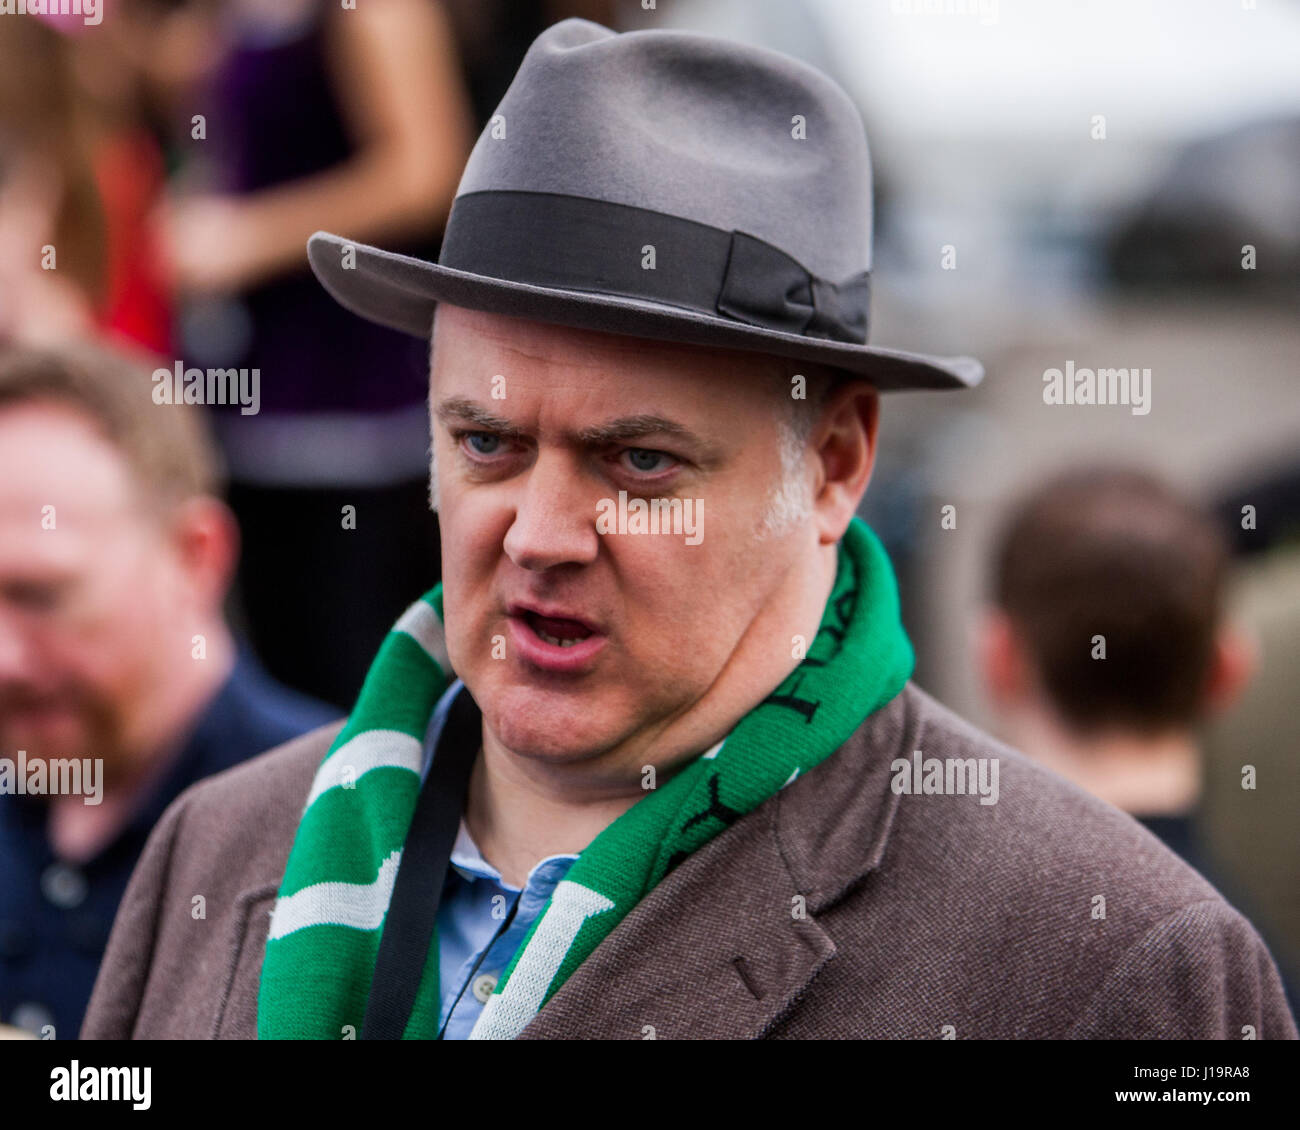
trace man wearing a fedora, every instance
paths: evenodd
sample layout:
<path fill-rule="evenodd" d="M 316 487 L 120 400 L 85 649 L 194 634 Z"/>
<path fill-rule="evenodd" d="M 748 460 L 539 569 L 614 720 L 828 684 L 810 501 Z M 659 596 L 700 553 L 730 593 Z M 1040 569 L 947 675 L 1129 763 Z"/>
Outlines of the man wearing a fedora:
<path fill-rule="evenodd" d="M 317 277 L 353 313 L 431 339 L 432 488 L 443 531 L 443 582 L 403 616 L 379 651 L 346 725 L 319 730 L 186 792 L 161 821 L 127 892 L 83 1029 L 87 1037 L 435 1038 L 1296 1037 L 1273 961 L 1251 924 L 1138 824 L 964 723 L 915 686 L 889 558 L 855 512 L 874 466 L 880 391 L 975 385 L 979 364 L 868 346 L 869 164 L 861 123 L 847 96 L 817 70 L 772 52 L 681 31 L 615 34 L 585 21 L 563 21 L 537 39 L 465 170 L 437 265 L 318 234 L 308 248 Z"/>

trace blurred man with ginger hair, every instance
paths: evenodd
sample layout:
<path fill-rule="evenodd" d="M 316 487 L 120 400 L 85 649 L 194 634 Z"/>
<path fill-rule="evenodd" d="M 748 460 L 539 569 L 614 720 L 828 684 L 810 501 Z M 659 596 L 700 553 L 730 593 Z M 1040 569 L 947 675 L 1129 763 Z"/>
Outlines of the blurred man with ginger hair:
<path fill-rule="evenodd" d="M 194 407 L 154 405 L 149 370 L 112 353 L 83 347 L 65 352 L 0 350 L 0 784 L 0 1016 L 0 1023 L 70 1039 L 77 1032 L 119 901 L 149 832 L 166 805 L 190 784 L 328 719 L 328 709 L 278 687 L 239 649 L 221 613 L 239 549 L 235 521 L 219 498 L 216 458 Z M 53 794 L 54 764 L 71 758 L 91 767 L 74 794 Z"/>

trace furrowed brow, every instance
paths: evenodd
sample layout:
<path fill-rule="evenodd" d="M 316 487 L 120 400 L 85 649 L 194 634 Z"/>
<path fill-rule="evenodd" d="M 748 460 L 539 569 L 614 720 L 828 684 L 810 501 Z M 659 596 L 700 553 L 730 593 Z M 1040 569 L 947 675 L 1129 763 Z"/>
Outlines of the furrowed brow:
<path fill-rule="evenodd" d="M 725 464 L 728 457 L 724 448 L 700 435 L 678 422 L 655 414 L 636 414 L 577 431 L 573 436 L 580 444 L 594 449 L 640 439 L 652 435 L 665 435 L 675 438 L 683 445 L 692 461 L 703 470 L 713 470 Z"/>
<path fill-rule="evenodd" d="M 603 424 L 579 430 L 575 435 L 579 442 L 592 446 L 597 446 L 634 439 L 650 434 L 660 433 L 698 442 L 698 437 L 683 425 L 664 417 L 652 414 L 638 414 L 616 419 Z"/>
<path fill-rule="evenodd" d="M 436 408 L 436 416 L 445 423 L 456 421 L 477 426 L 500 435 L 516 437 L 523 434 L 522 430 L 508 420 L 464 397 L 450 397 Z"/>
<path fill-rule="evenodd" d="M 698 464 L 703 467 L 713 467 L 723 462 L 723 451 L 681 423 L 659 415 L 644 413 L 619 418 L 568 433 L 571 441 L 588 448 L 598 448 L 637 439 L 649 435 L 668 435 L 679 439 L 691 449 Z M 517 425 L 468 398 L 456 396 L 449 398 L 436 407 L 435 415 L 445 423 L 456 421 L 508 438 L 517 439 L 526 437 L 528 433 Z"/>

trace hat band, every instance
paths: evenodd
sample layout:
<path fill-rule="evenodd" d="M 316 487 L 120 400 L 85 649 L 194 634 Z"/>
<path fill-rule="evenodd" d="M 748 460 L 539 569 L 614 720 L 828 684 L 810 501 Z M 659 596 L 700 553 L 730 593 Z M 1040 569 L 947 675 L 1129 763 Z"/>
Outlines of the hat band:
<path fill-rule="evenodd" d="M 866 344 L 868 331 L 869 273 L 864 271 L 837 284 L 814 275 L 788 254 L 757 237 L 634 206 L 563 194 L 489 190 L 457 196 L 450 213 L 439 260 L 441 266 L 499 279 L 549 288 L 639 299 L 807 337 Z"/>

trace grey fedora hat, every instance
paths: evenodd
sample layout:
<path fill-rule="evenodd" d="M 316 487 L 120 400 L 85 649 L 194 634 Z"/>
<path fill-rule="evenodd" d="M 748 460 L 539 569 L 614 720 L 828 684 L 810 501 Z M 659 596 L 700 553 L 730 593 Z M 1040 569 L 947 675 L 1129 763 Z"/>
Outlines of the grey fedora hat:
<path fill-rule="evenodd" d="M 504 98 L 471 152 L 449 216 L 437 264 L 317 232 L 308 242 L 309 261 L 320 282 L 343 307 L 373 322 L 427 338 L 437 302 L 567 326 L 698 345 L 746 350 L 827 365 L 870 379 L 881 390 L 971 387 L 984 376 L 980 363 L 967 357 L 943 358 L 868 345 L 872 211 L 870 162 L 860 115 L 844 91 L 820 71 L 779 53 L 700 33 L 652 30 L 618 34 L 586 20 L 569 19 L 549 27 L 533 42 Z"/>

